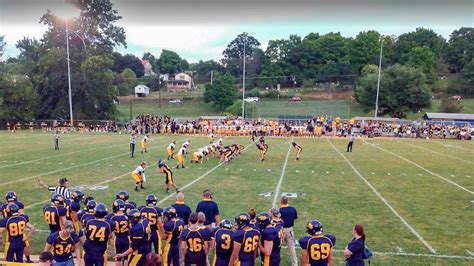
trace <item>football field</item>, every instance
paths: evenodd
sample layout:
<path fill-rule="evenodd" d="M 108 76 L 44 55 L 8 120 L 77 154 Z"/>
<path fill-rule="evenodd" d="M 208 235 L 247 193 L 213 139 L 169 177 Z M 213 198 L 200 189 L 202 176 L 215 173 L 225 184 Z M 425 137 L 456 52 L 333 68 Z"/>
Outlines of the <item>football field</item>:
<path fill-rule="evenodd" d="M 207 137 L 172 135 L 150 135 L 149 153 L 141 154 L 137 144 L 136 158 L 129 158 L 129 136 L 125 134 L 97 133 L 74 133 L 61 135 L 59 152 L 54 150 L 52 134 L 22 132 L 13 134 L 2 130 L 0 134 L 0 192 L 2 196 L 13 189 L 26 207 L 25 212 L 38 230 L 32 240 L 33 253 L 37 254 L 43 249 L 48 231 L 42 215 L 42 207 L 50 202 L 51 193 L 37 186 L 38 179 L 55 186 L 59 177 L 68 177 L 70 187 L 80 188 L 86 196 L 92 195 L 98 201 L 111 206 L 117 191 L 128 190 L 131 199 L 143 205 L 147 194 L 154 193 L 159 199 L 159 206 L 164 208 L 174 203 L 174 194 L 165 194 L 164 175 L 157 172 L 156 161 L 160 158 L 166 159 L 166 146 L 175 139 L 179 147 L 185 139 L 190 139 L 191 143 L 185 169 L 173 169 L 175 182 L 187 197 L 185 201 L 193 210 L 202 197 L 202 190 L 211 189 L 220 208 L 221 218 L 233 219 L 237 213 L 254 208 L 259 212 L 267 211 L 273 205 L 278 205 L 281 194 L 286 193 L 290 198 L 290 204 L 298 209 L 298 219 L 295 225 L 296 239 L 303 237 L 307 220 L 317 219 L 323 224 L 324 232 L 336 235 L 335 264 L 344 264 L 343 250 L 352 237 L 351 232 L 354 225 L 360 223 L 366 228 L 366 245 L 374 252 L 373 265 L 474 265 L 474 141 L 408 139 L 357 139 L 352 153 L 346 153 L 347 139 L 327 138 L 294 138 L 303 148 L 301 160 L 295 161 L 295 151 L 291 146 L 291 138 L 266 138 L 269 148 L 266 161 L 261 162 L 255 144 L 242 137 L 224 137 L 224 144 L 240 143 L 246 147 L 242 155 L 228 164 L 219 164 L 217 155 L 200 164 L 190 164 L 191 153 L 209 143 Z M 142 161 L 147 161 L 145 191 L 133 192 L 134 183 L 129 173 Z M 282 265 L 289 265 L 288 250 L 282 247 Z"/>

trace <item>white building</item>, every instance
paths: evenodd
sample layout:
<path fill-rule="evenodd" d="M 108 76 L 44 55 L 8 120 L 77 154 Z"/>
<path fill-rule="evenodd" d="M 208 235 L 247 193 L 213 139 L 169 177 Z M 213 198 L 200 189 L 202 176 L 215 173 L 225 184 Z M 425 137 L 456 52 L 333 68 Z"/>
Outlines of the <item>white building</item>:
<path fill-rule="evenodd" d="M 148 87 L 144 85 L 140 84 L 135 87 L 135 97 L 144 97 L 148 96 L 150 91 L 149 87 Z"/>

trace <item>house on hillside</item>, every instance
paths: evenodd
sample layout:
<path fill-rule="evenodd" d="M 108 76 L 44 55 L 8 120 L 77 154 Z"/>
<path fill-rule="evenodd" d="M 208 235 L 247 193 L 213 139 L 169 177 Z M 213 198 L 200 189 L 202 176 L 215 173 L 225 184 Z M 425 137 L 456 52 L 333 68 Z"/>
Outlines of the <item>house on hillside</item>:
<path fill-rule="evenodd" d="M 151 63 L 147 60 L 146 59 L 142 59 L 141 62 L 144 68 L 144 75 L 147 76 L 154 75 L 155 73 L 153 72 Z"/>
<path fill-rule="evenodd" d="M 135 92 L 135 97 L 145 97 L 149 95 L 150 89 L 145 85 L 140 84 L 140 85 L 135 86 L 134 90 Z"/>
<path fill-rule="evenodd" d="M 179 72 L 181 73 L 173 74 L 160 74 L 160 80 L 162 80 L 166 82 L 168 91 L 174 92 L 181 91 L 189 91 L 194 89 L 195 87 L 193 77 L 191 73 L 189 72 Z"/>

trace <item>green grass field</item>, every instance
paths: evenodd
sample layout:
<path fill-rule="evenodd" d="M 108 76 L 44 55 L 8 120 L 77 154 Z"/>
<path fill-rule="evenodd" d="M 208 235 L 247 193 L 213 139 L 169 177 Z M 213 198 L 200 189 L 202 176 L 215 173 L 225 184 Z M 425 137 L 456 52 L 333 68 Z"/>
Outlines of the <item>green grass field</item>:
<path fill-rule="evenodd" d="M 359 104 L 351 102 L 350 100 L 317 100 L 297 102 L 288 102 L 285 98 L 279 101 L 275 100 L 265 100 L 255 103 L 246 103 L 246 117 L 255 118 L 261 117 L 266 118 L 288 117 L 301 116 L 310 116 L 324 114 L 332 116 L 340 116 L 344 118 L 359 116 L 374 116 L 373 112 L 364 112 Z M 207 115 L 222 115 L 222 113 L 214 109 L 211 105 L 197 99 L 190 101 L 185 101 L 181 104 L 170 104 L 166 101 L 162 101 L 162 106 L 160 109 L 157 101 L 144 101 L 136 100 L 133 105 L 133 114 L 166 114 L 175 117 L 196 117 L 196 114 Z M 409 113 L 407 119 L 417 119 L 423 116 L 425 112 L 440 112 L 440 100 L 433 100 L 431 107 L 418 113 Z M 119 116 L 128 118 L 130 113 L 130 102 L 124 102 L 117 105 Z M 463 108 L 462 113 L 474 113 L 474 99 L 462 99 Z"/>
<path fill-rule="evenodd" d="M 474 237 L 474 142 L 448 140 L 377 139 L 357 140 L 352 153 L 345 153 L 346 139 L 295 139 L 303 146 L 302 160 L 295 161 L 289 138 L 267 138 L 269 149 L 266 162 L 259 162 L 259 152 L 253 143 L 249 144 L 247 138 L 228 137 L 224 139 L 224 143 L 240 143 L 246 146 L 242 156 L 229 164 L 218 164 L 217 158 L 192 166 L 187 158 L 187 169 L 174 169 L 175 180 L 186 196 L 186 203 L 194 209 L 204 189 L 210 189 L 219 205 L 222 217 L 232 219 L 237 213 L 254 208 L 259 212 L 267 211 L 282 193 L 296 193 L 297 198 L 290 198 L 290 204 L 297 208 L 299 217 L 295 226 L 297 239 L 303 236 L 306 221 L 317 218 L 322 222 L 325 232 L 335 234 L 337 238 L 335 261 L 339 266 L 344 264 L 342 251 L 351 238 L 351 228 L 358 222 L 365 226 L 368 247 L 374 252 L 373 265 L 474 265 Z M 37 186 L 37 178 L 54 185 L 60 176 L 68 177 L 71 186 L 83 186 L 83 192 L 110 206 L 117 191 L 128 190 L 133 200 L 143 204 L 147 193 L 154 193 L 160 198 L 160 207 L 166 207 L 174 202 L 174 195 L 165 193 L 164 176 L 156 171 L 156 159 L 165 157 L 165 146 L 173 140 L 180 142 L 188 138 L 192 139 L 191 152 L 208 143 L 207 137 L 152 135 L 148 153 L 128 158 L 128 135 L 100 133 L 86 134 L 73 133 L 61 135 L 60 151 L 53 151 L 52 134 L 22 132 L 13 134 L 3 131 L 0 135 L 0 194 L 14 189 L 24 204 L 31 221 L 40 231 L 33 236 L 32 247 L 36 254 L 43 248 L 47 233 L 41 210 L 43 205 L 49 203 L 51 194 Z M 134 192 L 130 173 L 142 159 L 148 162 L 146 191 Z M 289 265 L 288 250 L 282 249 L 282 265 Z M 272 192 L 268 198 L 259 194 Z"/>

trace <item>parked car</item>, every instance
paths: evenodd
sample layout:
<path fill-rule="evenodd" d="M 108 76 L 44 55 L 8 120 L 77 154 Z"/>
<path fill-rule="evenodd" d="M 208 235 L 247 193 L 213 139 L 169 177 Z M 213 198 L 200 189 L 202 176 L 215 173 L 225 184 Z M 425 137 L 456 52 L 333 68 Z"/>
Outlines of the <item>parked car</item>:
<path fill-rule="evenodd" d="M 180 104 L 181 102 L 181 100 L 177 99 L 173 99 L 175 100 L 170 100 L 169 103 L 174 104 Z"/>
<path fill-rule="evenodd" d="M 293 98 L 289 98 L 288 101 L 294 102 L 298 102 L 303 100 L 299 97 L 291 97 Z"/>
<path fill-rule="evenodd" d="M 246 102 L 258 102 L 259 100 L 259 98 L 257 97 L 248 97 L 243 100 Z"/>

